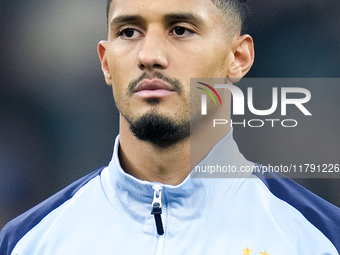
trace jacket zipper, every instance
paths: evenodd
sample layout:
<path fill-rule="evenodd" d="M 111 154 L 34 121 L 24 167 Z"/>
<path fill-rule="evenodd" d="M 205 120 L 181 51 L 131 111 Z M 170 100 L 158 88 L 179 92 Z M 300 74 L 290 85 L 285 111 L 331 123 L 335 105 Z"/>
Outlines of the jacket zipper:
<path fill-rule="evenodd" d="M 162 186 L 160 185 L 154 185 L 153 187 L 154 191 L 154 195 L 152 205 L 152 210 L 151 214 L 153 214 L 154 215 L 157 232 L 159 235 L 163 235 L 164 233 L 164 229 L 161 216 L 162 212 L 162 201 L 161 203 L 162 195 Z"/>
<path fill-rule="evenodd" d="M 154 215 L 156 227 L 158 235 L 158 242 L 156 254 L 158 255 L 162 255 L 163 251 L 164 243 L 164 228 L 161 215 L 162 213 L 162 188 L 164 188 L 160 185 L 154 185 L 153 187 L 154 191 L 154 195 L 152 205 L 152 209 L 151 214 L 153 214 Z M 163 212 L 164 219 L 163 219 L 165 223 L 165 220 L 166 208 L 164 206 L 164 214 Z"/>

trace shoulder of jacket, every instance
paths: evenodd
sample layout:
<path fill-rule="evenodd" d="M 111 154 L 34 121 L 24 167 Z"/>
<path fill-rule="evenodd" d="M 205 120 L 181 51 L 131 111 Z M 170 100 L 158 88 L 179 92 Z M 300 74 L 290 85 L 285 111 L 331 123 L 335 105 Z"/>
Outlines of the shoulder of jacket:
<path fill-rule="evenodd" d="M 264 184 L 274 196 L 284 201 L 297 210 L 312 224 L 320 231 L 331 241 L 340 254 L 340 208 L 337 207 L 290 179 L 275 173 L 262 173 L 258 172 L 254 173 Z"/>
<path fill-rule="evenodd" d="M 83 177 L 72 183 L 60 191 L 55 194 L 19 216 L 7 223 L 0 233 L 0 254 L 5 255 L 10 254 L 20 239 L 28 233 L 32 229 L 43 219 L 50 213 L 72 197 L 76 194 L 78 190 L 84 186 L 91 180 L 100 174 L 104 167 L 103 167 Z"/>

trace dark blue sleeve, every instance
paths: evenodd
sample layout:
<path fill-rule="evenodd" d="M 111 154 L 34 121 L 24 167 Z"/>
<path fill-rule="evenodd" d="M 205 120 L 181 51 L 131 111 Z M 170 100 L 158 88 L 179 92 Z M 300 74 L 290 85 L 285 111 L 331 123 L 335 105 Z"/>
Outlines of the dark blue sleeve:
<path fill-rule="evenodd" d="M 298 184 L 292 180 L 274 173 L 254 173 L 268 188 L 275 196 L 291 205 L 301 213 L 303 214 L 305 218 L 323 233 L 334 245 L 340 254 L 340 208 L 330 203 Z"/>
<path fill-rule="evenodd" d="M 74 182 L 65 188 L 49 198 L 39 204 L 16 218 L 11 221 L 1 230 L 0 235 L 0 255 L 9 255 L 12 251 L 20 239 L 35 226 L 46 216 L 52 211 L 57 208 L 72 197 L 77 191 L 92 179 L 99 175 L 104 168 L 101 168 Z"/>

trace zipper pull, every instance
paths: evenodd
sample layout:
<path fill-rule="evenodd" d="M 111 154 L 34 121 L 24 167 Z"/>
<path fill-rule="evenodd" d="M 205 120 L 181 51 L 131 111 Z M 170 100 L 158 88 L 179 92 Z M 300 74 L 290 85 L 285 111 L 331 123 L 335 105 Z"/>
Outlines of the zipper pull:
<path fill-rule="evenodd" d="M 152 210 L 151 214 L 153 214 L 154 215 L 157 232 L 159 235 L 163 235 L 164 234 L 164 230 L 161 217 L 162 211 L 162 204 L 161 200 L 162 190 L 162 186 L 160 185 L 154 185 L 153 187 L 154 191 L 154 195 L 152 205 Z"/>

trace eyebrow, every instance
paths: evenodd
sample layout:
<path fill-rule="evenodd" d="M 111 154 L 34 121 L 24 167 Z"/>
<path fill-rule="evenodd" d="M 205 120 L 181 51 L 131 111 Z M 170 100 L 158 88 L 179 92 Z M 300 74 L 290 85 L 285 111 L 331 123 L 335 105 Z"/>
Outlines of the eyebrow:
<path fill-rule="evenodd" d="M 190 13 L 184 12 L 186 13 L 169 13 L 164 15 L 163 20 L 164 23 L 179 22 L 187 22 L 192 23 L 196 25 L 202 24 L 203 20 L 198 16 L 191 13 Z M 113 26 L 118 26 L 122 24 L 131 23 L 146 23 L 146 20 L 140 15 L 123 15 L 115 17 L 111 22 L 110 25 Z"/>
<path fill-rule="evenodd" d="M 179 21 L 183 22 L 187 22 L 192 23 L 198 25 L 203 23 L 203 20 L 198 16 L 191 13 L 186 12 L 184 13 L 170 13 L 165 15 L 164 17 L 164 21 L 167 22 L 179 22 Z"/>
<path fill-rule="evenodd" d="M 136 23 L 145 22 L 145 19 L 141 17 L 143 16 L 137 15 L 122 15 L 113 19 L 110 24 L 112 26 L 116 26 L 121 24 L 130 23 Z"/>

